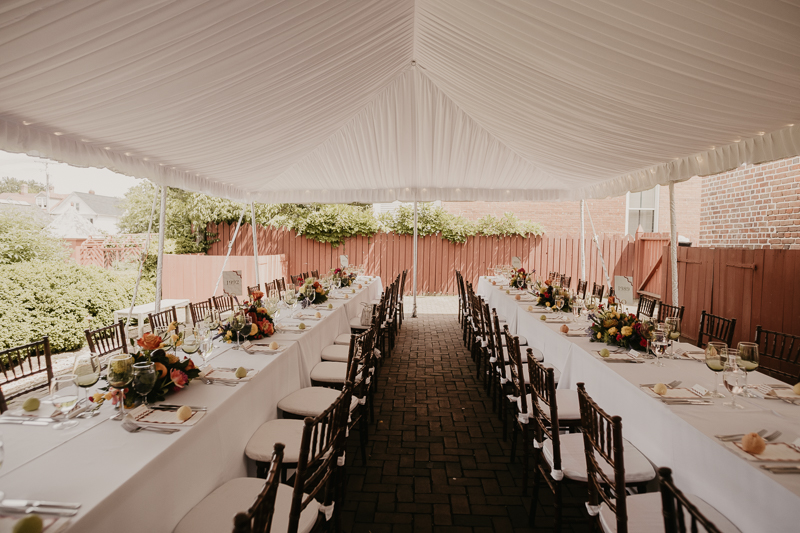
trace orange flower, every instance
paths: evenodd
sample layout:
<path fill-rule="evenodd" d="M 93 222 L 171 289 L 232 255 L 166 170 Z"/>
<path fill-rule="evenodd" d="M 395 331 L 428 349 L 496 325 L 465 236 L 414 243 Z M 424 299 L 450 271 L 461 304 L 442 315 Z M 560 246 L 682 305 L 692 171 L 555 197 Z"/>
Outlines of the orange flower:
<path fill-rule="evenodd" d="M 264 294 L 263 292 L 259 291 L 254 291 L 253 290 L 252 295 L 253 300 L 259 300 L 263 298 Z"/>
<path fill-rule="evenodd" d="M 160 346 L 163 341 L 161 337 L 159 336 L 148 333 L 146 333 L 136 342 L 140 347 L 145 350 L 154 350 L 160 347 Z"/>
<path fill-rule="evenodd" d="M 154 366 L 155 370 L 159 373 L 159 378 L 164 378 L 167 374 L 167 370 L 165 366 L 162 363 L 156 362 Z"/>

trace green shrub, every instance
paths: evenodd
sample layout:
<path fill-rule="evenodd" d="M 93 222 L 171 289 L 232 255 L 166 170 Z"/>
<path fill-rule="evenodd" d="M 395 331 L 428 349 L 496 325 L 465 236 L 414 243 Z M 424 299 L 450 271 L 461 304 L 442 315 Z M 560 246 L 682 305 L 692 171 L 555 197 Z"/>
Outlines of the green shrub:
<path fill-rule="evenodd" d="M 67 351 L 80 348 L 85 342 L 84 330 L 88 327 L 95 328 L 111 324 L 113 320 L 112 311 L 129 306 L 136 278 L 136 271 L 118 272 L 104 270 L 100 268 L 60 262 L 47 263 L 35 261 L 10 265 L 0 265 L 0 350 L 28 343 L 48 335 L 53 352 Z M 143 279 L 139 287 L 138 302 L 154 301 L 155 289 L 153 281 Z"/>
<path fill-rule="evenodd" d="M 35 260 L 48 261 L 61 261 L 67 257 L 67 250 L 62 239 L 52 236 L 42 225 L 30 215 L 13 212 L 0 212 L 0 264 L 10 264 Z"/>

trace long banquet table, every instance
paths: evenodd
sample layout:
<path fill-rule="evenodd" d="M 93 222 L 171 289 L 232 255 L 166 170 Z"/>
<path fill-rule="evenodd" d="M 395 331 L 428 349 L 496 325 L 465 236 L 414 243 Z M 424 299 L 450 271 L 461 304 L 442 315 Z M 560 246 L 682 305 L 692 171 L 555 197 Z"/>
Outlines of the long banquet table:
<path fill-rule="evenodd" d="M 56 431 L 49 426 L 39 427 L 4 425 L 0 429 L 5 437 L 5 460 L 0 471 L 0 488 L 7 498 L 80 502 L 82 507 L 67 531 L 74 532 L 170 532 L 191 508 L 214 489 L 232 478 L 253 474 L 254 466 L 244 457 L 244 448 L 250 437 L 263 422 L 278 417 L 277 402 L 286 395 L 310 384 L 309 373 L 324 346 L 331 344 L 337 335 L 350 332 L 349 320 L 360 313 L 362 304 L 381 297 L 382 285 L 380 278 L 357 280 L 364 287 L 354 293 L 342 288 L 348 299 L 329 299 L 335 308 L 331 311 L 321 310 L 322 320 L 303 320 L 310 329 L 302 334 L 281 333 L 258 343 L 276 342 L 285 347 L 276 356 L 233 350 L 230 344 L 218 345 L 210 360 L 213 366 L 254 368 L 259 371 L 251 380 L 233 387 L 203 384 L 199 379 L 166 399 L 168 403 L 208 406 L 207 414 L 193 426 L 171 435 L 150 432 L 128 433 L 115 421 L 110 421 L 111 402 L 102 405 L 99 416 L 81 421 L 77 427 Z M 52 405 L 45 404 L 44 417 L 52 413 Z M 298 320 L 281 320 L 281 324 L 298 323 Z"/>
<path fill-rule="evenodd" d="M 561 324 L 541 322 L 542 313 L 532 301 L 518 301 L 491 283 L 492 278 L 480 277 L 476 293 L 508 321 L 510 331 L 527 338 L 529 345 L 541 349 L 547 362 L 562 371 L 559 388 L 576 388 L 577 383 L 584 382 L 588 393 L 610 414 L 622 416 L 624 436 L 657 466 L 672 467 L 676 485 L 685 492 L 697 495 L 713 506 L 744 532 L 797 531 L 800 523 L 800 474 L 772 474 L 758 467 L 759 463 L 747 460 L 733 444 L 725 444 L 714 438 L 716 434 L 745 433 L 762 429 L 782 431 L 779 441 L 791 443 L 800 437 L 800 407 L 778 400 L 737 398 L 746 409 L 735 411 L 722 405 L 726 400 L 714 400 L 714 405 L 666 405 L 638 385 L 645 383 L 680 381 L 683 388 L 698 384 L 712 390 L 715 376 L 702 362 L 691 360 L 666 360 L 665 365 L 605 363 L 597 353 L 605 344 L 591 342 L 588 337 L 567 336 L 559 331 Z M 749 377 L 750 384 L 776 384 L 780 382 L 754 371 Z"/>

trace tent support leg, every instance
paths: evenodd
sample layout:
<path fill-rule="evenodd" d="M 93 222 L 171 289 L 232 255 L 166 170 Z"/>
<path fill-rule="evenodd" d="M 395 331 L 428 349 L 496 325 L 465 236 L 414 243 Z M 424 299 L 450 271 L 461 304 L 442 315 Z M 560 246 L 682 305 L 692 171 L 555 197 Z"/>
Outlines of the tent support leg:
<path fill-rule="evenodd" d="M 418 217 L 417 202 L 415 199 L 414 204 L 414 229 L 413 252 L 413 303 L 412 318 L 417 318 L 417 273 L 418 251 L 417 247 L 418 229 L 417 225 L 418 223 Z"/>
<path fill-rule="evenodd" d="M 676 201 L 674 187 L 674 182 L 669 182 L 670 204 L 670 261 L 672 305 L 679 306 L 678 268 L 677 267 L 677 226 Z"/>
<path fill-rule="evenodd" d="M 258 250 L 257 229 L 256 225 L 255 216 L 254 203 L 251 203 L 251 218 L 252 236 L 254 252 L 254 263 L 255 271 L 256 285 L 258 285 L 260 291 L 260 278 L 259 271 Z"/>
<path fill-rule="evenodd" d="M 159 223 L 159 237 L 158 248 L 157 271 L 156 283 L 155 306 L 155 314 L 161 311 L 162 290 L 163 258 L 165 241 L 166 211 L 166 204 L 168 187 L 162 184 L 161 193 L 161 201 Z"/>
<path fill-rule="evenodd" d="M 156 189 L 151 207 L 151 211 L 148 224 L 147 236 L 145 242 L 145 247 L 143 253 L 141 254 L 139 268 L 136 282 L 135 284 L 130 307 L 125 326 L 126 335 L 130 325 L 133 309 L 135 306 L 138 294 L 139 287 L 143 272 L 143 266 L 147 256 L 148 252 L 156 204 L 160 195 L 158 189 Z"/>
<path fill-rule="evenodd" d="M 580 255 L 580 279 L 586 281 L 585 258 L 585 219 L 584 214 L 585 200 L 582 199 L 580 202 L 580 249 L 579 247 Z"/>

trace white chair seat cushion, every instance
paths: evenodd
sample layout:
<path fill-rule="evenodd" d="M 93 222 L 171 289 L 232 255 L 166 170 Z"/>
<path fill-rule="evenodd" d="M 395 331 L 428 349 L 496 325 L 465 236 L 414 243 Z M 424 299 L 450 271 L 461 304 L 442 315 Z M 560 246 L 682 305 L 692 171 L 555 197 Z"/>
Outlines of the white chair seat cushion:
<path fill-rule="evenodd" d="M 314 381 L 328 383 L 345 383 L 347 376 L 347 362 L 342 362 L 322 361 L 314 366 L 311 371 L 310 376 L 311 380 Z"/>
<path fill-rule="evenodd" d="M 644 493 L 626 496 L 627 516 L 627 527 L 629 533 L 661 533 L 665 532 L 662 510 L 661 492 Z M 715 525 L 722 533 L 738 533 L 740 530 L 718 511 L 697 496 L 686 494 L 687 498 L 699 509 L 701 513 Z M 608 533 L 616 533 L 617 529 L 616 516 L 604 502 L 600 509 L 600 521 L 604 531 Z M 690 515 L 684 509 L 684 514 L 687 526 L 690 522 Z"/>
<path fill-rule="evenodd" d="M 519 335 L 518 338 L 520 346 L 527 346 L 527 340 L 525 336 Z M 506 338 L 504 334 L 502 337 L 502 342 L 503 346 L 506 346 Z"/>
<path fill-rule="evenodd" d="M 559 421 L 565 421 L 580 420 L 580 413 L 578 395 L 576 390 L 568 389 L 556 389 L 556 401 L 558 412 Z M 549 417 L 549 407 L 543 402 L 539 400 L 540 409 Z M 527 405 L 530 406 L 532 401 L 532 394 L 527 394 Z"/>
<path fill-rule="evenodd" d="M 225 483 L 203 499 L 181 520 L 174 530 L 174 533 L 215 533 L 233 530 L 233 517 L 239 512 L 245 512 L 253 503 L 263 488 L 265 480 L 257 478 L 236 478 Z M 293 488 L 287 485 L 280 484 L 278 488 L 275 505 L 275 512 L 270 530 L 275 533 L 282 533 L 288 531 L 289 517 Z M 298 531 L 306 533 L 311 531 L 319 516 L 319 503 L 312 500 L 301 515 Z"/>
<path fill-rule="evenodd" d="M 275 419 L 262 424 L 251 437 L 246 446 L 245 451 L 246 456 L 255 461 L 271 463 L 275 443 L 280 442 L 285 445 L 283 463 L 297 463 L 299 459 L 299 452 L 304 424 L 304 420 L 294 419 Z"/>
<path fill-rule="evenodd" d="M 351 333 L 344 333 L 337 336 L 334 341 L 334 345 L 340 345 L 349 346 L 351 337 Z"/>
<path fill-rule="evenodd" d="M 334 345 L 325 346 L 321 352 L 321 359 L 324 361 L 347 362 L 349 357 L 349 345 Z"/>
<path fill-rule="evenodd" d="M 565 477 L 576 481 L 587 482 L 586 459 L 583 433 L 571 433 L 560 435 L 562 471 Z M 646 482 L 655 478 L 656 474 L 654 468 L 645 456 L 628 441 L 624 439 L 625 483 L 632 483 Z M 549 465 L 553 465 L 553 450 L 552 441 L 547 439 L 543 446 L 543 454 Z M 613 469 L 596 453 L 598 463 L 609 478 L 614 479 Z"/>
<path fill-rule="evenodd" d="M 278 403 L 278 408 L 282 411 L 304 417 L 316 417 L 328 408 L 338 397 L 342 393 L 340 391 L 323 387 L 307 387 L 298 390 L 281 399 Z"/>
<path fill-rule="evenodd" d="M 369 329 L 370 326 L 362 326 L 360 316 L 356 316 L 350 320 L 350 327 L 353 329 L 360 329 L 364 330 Z M 349 340 L 348 343 L 349 345 Z"/>

